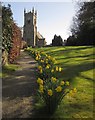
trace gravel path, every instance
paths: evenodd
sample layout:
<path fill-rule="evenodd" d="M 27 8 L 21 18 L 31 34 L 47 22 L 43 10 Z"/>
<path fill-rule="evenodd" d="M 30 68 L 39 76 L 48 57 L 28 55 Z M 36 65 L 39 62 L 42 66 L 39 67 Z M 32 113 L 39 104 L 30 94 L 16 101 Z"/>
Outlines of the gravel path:
<path fill-rule="evenodd" d="M 33 112 L 33 106 L 35 101 L 34 100 L 34 96 L 36 93 L 36 74 L 35 76 L 36 68 L 36 63 L 34 59 L 26 53 L 22 51 L 21 50 L 21 54 L 17 61 L 16 61 L 19 65 L 21 69 L 22 70 L 17 70 L 14 72 L 13 72 L 11 76 L 7 78 L 2 80 L 2 92 L 3 90 L 2 97 L 2 102 L 3 100 L 2 108 L 3 118 L 30 118 L 32 116 Z"/>

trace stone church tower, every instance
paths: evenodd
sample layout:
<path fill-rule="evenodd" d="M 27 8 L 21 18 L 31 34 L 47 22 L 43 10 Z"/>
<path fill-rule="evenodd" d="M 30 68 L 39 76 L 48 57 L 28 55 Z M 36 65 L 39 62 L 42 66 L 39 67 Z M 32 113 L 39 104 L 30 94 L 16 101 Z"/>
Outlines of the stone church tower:
<path fill-rule="evenodd" d="M 37 11 L 34 12 L 34 8 L 33 8 L 31 13 L 31 11 L 27 13 L 26 14 L 26 10 L 24 10 L 24 25 L 23 36 L 23 40 L 25 40 L 28 46 L 36 46 L 36 42 L 37 30 L 36 24 L 37 18 Z"/>
<path fill-rule="evenodd" d="M 26 10 L 24 10 L 24 20 L 23 35 L 23 39 L 27 44 L 29 46 L 35 47 L 36 46 L 40 47 L 45 46 L 46 42 L 44 37 L 38 32 L 37 33 L 37 28 L 36 24 L 37 20 L 37 12 L 36 10 L 35 12 L 33 7 L 32 12 L 30 11 L 31 12 L 26 12 Z"/>

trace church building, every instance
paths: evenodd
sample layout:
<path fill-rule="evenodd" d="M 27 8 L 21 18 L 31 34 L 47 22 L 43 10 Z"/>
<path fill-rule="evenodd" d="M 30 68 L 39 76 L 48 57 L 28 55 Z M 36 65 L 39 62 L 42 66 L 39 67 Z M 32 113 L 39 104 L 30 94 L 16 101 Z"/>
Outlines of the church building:
<path fill-rule="evenodd" d="M 44 37 L 38 32 L 37 31 L 37 25 L 36 27 L 37 19 L 37 12 L 36 10 L 35 12 L 33 7 L 32 12 L 30 11 L 31 12 L 26 12 L 25 8 L 24 11 L 24 20 L 23 35 L 23 39 L 27 44 L 28 46 L 37 47 L 35 46 L 40 47 L 45 46 L 46 42 Z"/>

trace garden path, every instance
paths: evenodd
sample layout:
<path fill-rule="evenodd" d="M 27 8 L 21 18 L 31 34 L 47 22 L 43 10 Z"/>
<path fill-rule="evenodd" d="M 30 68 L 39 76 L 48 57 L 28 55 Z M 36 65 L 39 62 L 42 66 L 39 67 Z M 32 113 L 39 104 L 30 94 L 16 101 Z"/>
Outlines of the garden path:
<path fill-rule="evenodd" d="M 7 78 L 2 80 L 2 97 L 3 95 L 2 102 L 3 100 L 2 108 L 3 118 L 27 118 L 31 117 L 31 114 L 32 116 L 34 110 L 33 109 L 33 105 L 34 105 L 33 103 L 35 102 L 34 97 L 36 93 L 36 74 L 35 76 L 36 68 L 36 61 L 30 56 L 25 52 L 23 51 L 21 51 L 21 55 L 20 56 L 16 61 L 16 62 L 20 67 L 22 69 L 18 70 L 17 70 L 10 74 L 12 75 Z"/>

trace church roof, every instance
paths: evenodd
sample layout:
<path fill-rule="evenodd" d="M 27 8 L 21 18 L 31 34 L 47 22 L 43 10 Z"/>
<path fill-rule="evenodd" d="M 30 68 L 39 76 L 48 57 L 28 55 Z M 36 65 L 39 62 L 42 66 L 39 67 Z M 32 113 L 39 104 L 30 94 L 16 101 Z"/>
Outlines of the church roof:
<path fill-rule="evenodd" d="M 44 38 L 38 31 L 37 33 L 37 37 L 40 39 L 44 39 Z"/>

